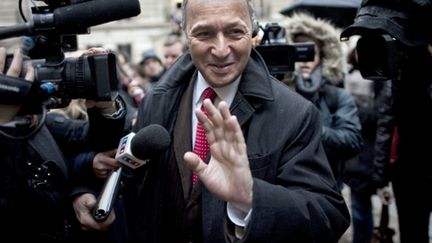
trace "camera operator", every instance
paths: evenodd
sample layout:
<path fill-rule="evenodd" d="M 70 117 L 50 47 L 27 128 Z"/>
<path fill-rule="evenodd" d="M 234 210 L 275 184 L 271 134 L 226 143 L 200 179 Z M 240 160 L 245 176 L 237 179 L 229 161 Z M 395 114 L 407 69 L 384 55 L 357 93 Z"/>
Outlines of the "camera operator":
<path fill-rule="evenodd" d="M 111 171 L 119 167 L 120 163 L 114 159 L 115 154 L 119 139 L 129 128 L 130 124 L 126 124 L 128 117 L 129 109 L 122 95 L 119 93 L 114 102 L 96 102 L 91 100 L 87 100 L 79 105 L 82 110 L 87 111 L 87 115 L 83 119 L 79 119 L 71 115 L 67 116 L 54 112 L 50 112 L 47 117 L 47 125 L 57 142 L 68 159 L 71 169 L 72 198 L 83 193 L 83 187 L 86 192 L 89 188 L 95 195 L 97 195 Z M 122 224 L 122 215 L 118 213 L 115 215 L 111 214 L 107 220 L 101 224 L 100 231 L 89 231 L 83 227 L 81 231 L 75 231 L 75 239 L 88 241 L 95 240 L 107 242 L 122 242 L 123 237 L 122 228 L 116 226 Z M 91 48 L 83 53 L 83 55 L 102 54 L 106 54 L 110 52 L 102 48 Z M 96 201 L 91 198 L 85 202 L 92 206 Z M 74 222 L 77 226 L 83 215 L 77 214 L 77 221 Z M 97 128 L 90 129 L 90 124 L 97 124 Z M 112 226 L 108 228 L 109 224 L 116 219 Z M 89 136 L 89 131 L 93 131 L 93 136 Z M 117 203 L 117 208 L 121 208 L 120 203 Z M 109 136 L 105 135 L 109 130 Z M 103 142 L 98 140 L 103 138 Z M 122 210 L 116 210 L 118 212 Z"/>
<path fill-rule="evenodd" d="M 27 139 L 12 139 L 8 134 L 19 136 L 27 134 L 35 129 L 40 117 L 36 115 L 17 116 L 21 107 L 17 105 L 0 105 L 1 111 L 1 132 L 0 139 L 1 147 L 0 194 L 0 218 L 2 226 L 0 230 L 2 239 L 18 241 L 27 241 L 34 240 L 44 242 L 61 242 L 68 238 L 68 230 L 69 226 L 66 212 L 67 204 L 64 184 L 67 179 L 67 167 L 59 149 L 45 127 L 41 129 Z M 14 58 L 9 68 L 5 68 L 6 52 L 5 48 L 0 48 L 0 72 L 12 77 L 19 77 L 23 60 L 22 50 L 16 50 Z M 26 80 L 33 81 L 34 73 L 31 65 L 27 65 Z M 42 140 L 50 151 L 39 151 L 37 143 Z"/>
<path fill-rule="evenodd" d="M 335 27 L 325 20 L 317 19 L 312 16 L 305 13 L 298 13 L 286 19 L 284 23 L 286 30 L 288 41 L 292 43 L 311 42 L 315 43 L 315 56 L 313 61 L 303 62 L 296 62 L 295 90 L 311 102 L 319 109 L 321 118 L 323 122 L 322 131 L 322 142 L 327 156 L 337 181 L 340 191 L 343 186 L 342 174 L 344 169 L 345 161 L 359 153 L 362 145 L 361 126 L 356 105 L 352 96 L 344 89 L 340 87 L 344 79 L 344 67 L 345 62 L 339 37 L 339 32 Z"/>
<path fill-rule="evenodd" d="M 432 21 L 432 0 L 423 1 L 417 0 L 391 2 L 382 0 L 364 1 L 358 11 L 354 23 L 342 32 L 342 39 L 355 35 L 361 35 L 357 45 L 360 71 L 365 78 L 369 78 L 377 82 L 392 78 L 394 123 L 397 129 L 398 138 L 397 149 L 397 158 L 393 166 L 391 179 L 398 212 L 400 243 L 416 242 L 421 243 L 430 243 L 430 215 L 432 211 L 432 202 L 429 195 L 432 187 L 432 166 L 430 153 L 431 143 L 423 141 L 429 141 L 432 136 L 432 119 L 429 113 L 432 111 L 432 97 L 430 92 L 432 84 L 432 32 L 429 25 Z"/>
<path fill-rule="evenodd" d="M 2 158 L 0 162 L 2 167 L 0 171 L 0 218 L 2 226 L 0 230 L 1 237 L 7 241 L 12 241 L 65 242 L 75 242 L 76 232 L 73 228 L 73 218 L 72 209 L 69 199 L 71 182 L 70 174 L 74 172 L 83 173 L 78 170 L 74 171 L 74 164 L 68 163 L 63 155 L 62 151 L 45 125 L 43 114 L 35 114 L 26 112 L 21 108 L 27 104 L 25 102 L 21 105 L 1 104 L 0 127 L 0 139 Z M 116 147 L 123 130 L 125 111 L 121 108 L 122 100 L 116 99 L 112 101 L 97 102 L 89 101 L 89 123 L 73 128 L 70 133 L 64 133 L 65 141 L 69 139 L 67 146 L 84 142 L 97 151 Z M 0 84 L 3 79 L 14 77 L 17 82 L 26 81 L 19 78 L 23 68 L 23 56 L 21 50 L 16 51 L 10 66 L 6 68 L 6 52 L 5 48 L 0 48 Z M 26 66 L 25 79 L 29 82 L 34 80 L 34 70 L 29 61 Z M 79 135 L 81 141 L 70 135 L 71 134 Z M 110 130 L 110 136 L 101 136 Z"/>

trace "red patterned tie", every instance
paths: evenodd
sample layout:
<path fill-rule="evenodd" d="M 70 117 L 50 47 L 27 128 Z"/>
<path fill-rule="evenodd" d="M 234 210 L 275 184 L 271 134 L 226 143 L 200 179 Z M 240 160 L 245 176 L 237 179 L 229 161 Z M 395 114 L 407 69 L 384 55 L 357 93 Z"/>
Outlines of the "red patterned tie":
<path fill-rule="evenodd" d="M 201 122 L 198 121 L 197 125 L 195 142 L 194 151 L 203 161 L 206 159 L 207 154 L 209 150 L 209 146 L 207 140 L 204 128 L 202 126 Z M 216 93 L 215 92 L 212 88 L 208 87 L 203 92 L 203 100 L 208 98 L 209 99 L 213 102 L 216 97 Z M 197 174 L 193 173 L 192 176 L 192 185 L 194 185 L 198 182 L 198 178 Z M 201 104 L 201 109 L 207 116 L 207 113 L 204 106 L 202 105 Z"/>

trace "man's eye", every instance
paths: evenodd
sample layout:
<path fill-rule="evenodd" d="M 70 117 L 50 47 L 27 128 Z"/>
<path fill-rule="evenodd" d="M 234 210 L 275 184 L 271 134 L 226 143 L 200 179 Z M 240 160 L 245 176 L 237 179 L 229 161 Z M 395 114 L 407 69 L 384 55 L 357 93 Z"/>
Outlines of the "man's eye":
<path fill-rule="evenodd" d="M 230 33 L 237 34 L 244 33 L 243 30 L 239 29 L 234 29 L 230 31 L 232 32 Z"/>
<path fill-rule="evenodd" d="M 199 32 L 195 34 L 195 37 L 200 38 L 205 38 L 210 36 L 210 32 L 204 31 L 200 32 Z"/>
<path fill-rule="evenodd" d="M 245 31 L 241 29 L 232 29 L 228 31 L 228 34 L 232 36 L 240 36 L 245 34 Z"/>

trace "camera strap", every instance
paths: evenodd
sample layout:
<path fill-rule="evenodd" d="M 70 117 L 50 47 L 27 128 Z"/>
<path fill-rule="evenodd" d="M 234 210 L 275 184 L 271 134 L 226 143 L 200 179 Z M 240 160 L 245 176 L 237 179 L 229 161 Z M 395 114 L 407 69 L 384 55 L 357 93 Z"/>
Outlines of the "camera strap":
<path fill-rule="evenodd" d="M 0 104 L 13 105 L 20 105 L 24 103 L 25 99 L 28 95 L 32 86 L 32 82 L 21 78 L 8 76 L 0 74 Z"/>
<path fill-rule="evenodd" d="M 68 174 L 68 169 L 66 165 L 66 162 L 64 158 L 60 149 L 49 131 L 46 126 L 42 126 L 40 130 L 36 135 L 29 139 L 29 143 L 32 148 L 37 151 L 43 160 L 48 161 L 54 161 L 59 169 L 63 174 L 66 178 Z"/>

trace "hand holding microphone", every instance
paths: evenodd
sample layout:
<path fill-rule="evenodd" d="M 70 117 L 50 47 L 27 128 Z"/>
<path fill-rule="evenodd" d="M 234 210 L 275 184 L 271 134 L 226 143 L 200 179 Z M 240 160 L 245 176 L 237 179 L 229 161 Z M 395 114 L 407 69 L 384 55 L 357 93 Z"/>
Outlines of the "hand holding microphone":
<path fill-rule="evenodd" d="M 100 152 L 95 155 L 93 159 L 93 169 L 94 175 L 98 178 L 103 179 L 107 179 L 105 178 L 109 177 L 111 171 L 121 166 L 122 164 L 115 159 L 115 155 L 117 151 L 117 147 L 116 149 L 108 150 L 109 151 Z"/>
<path fill-rule="evenodd" d="M 117 151 L 115 158 L 121 163 L 131 168 L 135 169 L 145 164 L 150 161 L 150 158 L 168 148 L 171 141 L 168 132 L 161 125 L 152 124 L 142 129 L 137 133 L 131 133 L 121 139 Z M 118 194 L 121 183 L 121 179 L 122 167 L 119 167 L 111 172 L 111 173 L 105 182 L 104 186 L 97 200 L 96 205 L 93 210 L 93 216 L 96 221 L 104 221 L 109 215 L 111 211 Z"/>

